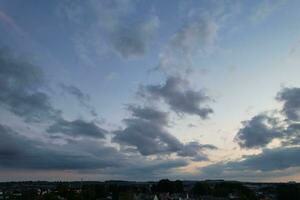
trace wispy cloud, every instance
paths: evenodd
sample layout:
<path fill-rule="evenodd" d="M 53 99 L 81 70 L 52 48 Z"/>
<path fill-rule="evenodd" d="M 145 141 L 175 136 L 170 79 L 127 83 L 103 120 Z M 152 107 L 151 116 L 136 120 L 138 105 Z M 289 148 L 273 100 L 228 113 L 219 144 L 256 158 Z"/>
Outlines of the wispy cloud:
<path fill-rule="evenodd" d="M 159 18 L 149 10 L 148 17 L 138 20 L 133 19 L 136 12 L 138 2 L 133 0 L 124 0 L 120 1 L 116 0 L 112 1 L 98 1 L 88 0 L 83 4 L 80 2 L 74 2 L 64 1 L 59 10 L 61 15 L 67 18 L 69 22 L 74 24 L 84 30 L 83 32 L 78 31 L 73 35 L 72 42 L 73 40 L 75 50 L 82 61 L 89 65 L 95 66 L 95 62 L 94 57 L 97 57 L 102 54 L 111 53 L 117 53 L 120 57 L 126 59 L 142 57 L 148 51 L 148 47 L 151 43 L 160 24 Z"/>
<path fill-rule="evenodd" d="M 4 23 L 6 25 L 10 28 L 11 28 L 21 36 L 25 36 L 25 33 L 22 28 L 18 26 L 16 22 L 9 16 L 4 12 L 0 10 L 0 22 Z"/>
<path fill-rule="evenodd" d="M 270 16 L 284 6 L 289 1 L 287 0 L 262 0 L 257 6 L 250 18 L 252 22 L 257 23 L 261 22 Z"/>

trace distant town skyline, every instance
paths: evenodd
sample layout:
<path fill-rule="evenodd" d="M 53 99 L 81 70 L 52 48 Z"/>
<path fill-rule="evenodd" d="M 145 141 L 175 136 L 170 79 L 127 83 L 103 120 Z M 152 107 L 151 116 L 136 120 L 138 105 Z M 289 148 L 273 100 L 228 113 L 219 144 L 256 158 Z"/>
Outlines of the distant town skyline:
<path fill-rule="evenodd" d="M 255 0 L 251 1 L 203 0 L 150 1 L 142 0 L 56 0 L 48 1 L 26 0 L 0 0 L 0 181 L 45 180 L 126 180 L 147 181 L 168 178 L 186 180 L 219 179 L 263 182 L 300 181 L 300 20 L 300 2 L 295 0 Z"/>

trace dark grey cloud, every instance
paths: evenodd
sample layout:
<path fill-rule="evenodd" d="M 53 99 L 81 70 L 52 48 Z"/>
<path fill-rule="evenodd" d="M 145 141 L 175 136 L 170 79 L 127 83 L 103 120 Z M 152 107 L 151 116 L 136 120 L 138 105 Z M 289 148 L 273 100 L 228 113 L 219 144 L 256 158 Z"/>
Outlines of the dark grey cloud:
<path fill-rule="evenodd" d="M 144 108 L 138 107 L 134 107 L 130 106 L 129 109 L 133 114 L 134 117 L 130 118 L 124 120 L 126 127 L 123 129 L 114 132 L 116 135 L 113 139 L 113 141 L 122 144 L 136 147 L 139 152 L 143 155 L 148 155 L 161 153 L 165 153 L 176 152 L 181 148 L 181 144 L 175 137 L 168 133 L 165 129 L 167 113 L 148 107 Z M 158 120 L 152 116 L 159 116 L 162 120 Z"/>
<path fill-rule="evenodd" d="M 222 178 L 233 178 L 247 176 L 248 179 L 252 177 L 253 178 L 259 179 L 259 176 L 264 176 L 266 173 L 268 177 L 277 176 L 282 172 L 291 170 L 293 168 L 300 168 L 300 160 L 299 155 L 300 151 L 300 147 L 295 147 L 283 148 L 279 148 L 271 149 L 264 149 L 260 154 L 247 156 L 240 160 L 228 162 L 221 162 L 210 165 L 205 167 L 201 169 L 201 176 L 205 177 Z"/>
<path fill-rule="evenodd" d="M 241 166 L 247 169 L 266 171 L 281 170 L 286 169 L 292 167 L 299 167 L 300 165 L 300 159 L 299 155 L 300 151 L 300 147 L 290 147 L 288 148 L 287 148 L 264 149 L 262 153 L 257 155 L 249 156 L 239 163 L 238 166 Z"/>
<path fill-rule="evenodd" d="M 26 145 L 28 145 L 28 141 L 24 140 L 20 140 L 16 132 L 15 132 L 11 129 L 8 127 L 4 126 L 0 124 L 0 138 L 1 136 L 0 145 L 0 157 L 3 159 L 10 158 L 8 157 L 13 157 L 18 158 L 21 153 L 25 150 Z"/>
<path fill-rule="evenodd" d="M 91 173 L 102 174 L 125 178 L 132 178 L 141 179 L 141 177 L 153 179 L 155 174 L 159 177 L 162 172 L 166 174 L 175 168 L 187 166 L 189 161 L 182 159 L 157 159 L 147 160 L 145 157 L 134 154 L 135 155 L 127 155 L 113 147 L 105 145 L 104 142 L 92 140 L 71 140 L 65 144 L 57 144 L 30 139 L 16 132 L 9 127 L 0 124 L 0 169 L 11 169 L 42 170 L 71 170 L 84 173 Z"/>
<path fill-rule="evenodd" d="M 282 111 L 286 116 L 288 119 L 289 120 L 296 121 L 300 121 L 300 88 L 284 88 L 278 93 L 276 99 L 281 102 L 283 103 L 283 107 Z"/>
<path fill-rule="evenodd" d="M 90 170 L 91 173 L 96 174 L 108 175 L 108 178 L 114 177 L 118 179 L 135 180 L 135 181 L 142 180 L 142 181 L 147 180 L 158 180 L 162 178 L 178 177 L 181 175 L 176 171 L 180 168 L 185 167 L 190 163 L 185 159 L 180 158 L 176 159 L 165 158 L 161 159 L 145 159 L 145 157 L 140 157 L 136 155 L 133 157 L 128 157 L 127 160 L 128 162 L 125 161 L 122 166 L 123 167 L 113 168 L 114 167 L 104 169 L 96 170 Z"/>
<path fill-rule="evenodd" d="M 278 127 L 278 121 L 274 118 L 270 117 L 265 114 L 255 115 L 252 119 L 242 122 L 243 126 L 238 132 L 235 138 L 235 139 L 241 147 L 246 148 L 256 148 L 263 147 L 270 143 L 274 138 L 282 138 L 284 135 L 284 131 L 282 128 Z"/>
<path fill-rule="evenodd" d="M 139 94 L 145 97 L 149 97 L 153 99 L 162 99 L 165 103 L 169 105 L 172 110 L 178 113 L 185 114 L 190 114 L 197 115 L 203 119 L 207 119 L 209 114 L 213 113 L 212 109 L 206 105 L 206 101 L 207 102 L 211 101 L 211 98 L 202 91 L 196 91 L 190 88 L 188 81 L 183 79 L 179 77 L 168 77 L 164 85 L 149 85 L 141 87 Z"/>
<path fill-rule="evenodd" d="M 165 113 L 149 107 L 144 108 L 132 106 L 130 106 L 129 109 L 133 114 L 133 118 L 124 119 L 125 125 L 126 123 L 126 128 L 119 130 L 115 132 L 116 135 L 113 139 L 113 141 L 125 145 L 136 147 L 139 152 L 143 155 L 147 155 L 177 151 L 180 144 L 180 142 L 176 140 L 176 138 L 169 134 L 164 128 L 165 122 L 166 124 L 167 113 Z M 163 120 L 161 121 L 151 116 L 159 116 Z M 149 116 L 149 110 L 151 114 Z"/>
<path fill-rule="evenodd" d="M 153 122 L 163 125 L 167 125 L 169 120 L 168 117 L 168 113 L 149 107 L 142 107 L 131 105 L 129 105 L 128 108 L 129 111 L 131 111 L 133 116 L 139 118 L 147 120 Z"/>
<path fill-rule="evenodd" d="M 23 118 L 26 121 L 39 121 L 53 119 L 60 115 L 60 111 L 52 107 L 48 95 L 40 90 L 44 85 L 43 74 L 41 69 L 32 64 L 13 55 L 5 49 L 0 50 L 0 105 L 18 116 Z"/>
<path fill-rule="evenodd" d="M 117 155 L 117 151 L 114 149 L 106 147 L 97 146 L 97 153 L 103 155 L 99 157 L 91 152 L 83 151 L 84 145 L 78 142 L 76 144 L 58 145 L 50 144 L 32 140 L 14 131 L 10 128 L 0 124 L 0 168 L 17 169 L 63 169 L 61 170 L 70 169 L 89 169 L 104 168 L 110 166 L 114 166 L 119 165 L 117 161 L 107 159 L 111 156 L 113 157 Z"/>
<path fill-rule="evenodd" d="M 143 155 L 168 154 L 175 153 L 179 156 L 186 157 L 192 157 L 196 156 L 201 153 L 201 150 L 206 149 L 214 149 L 214 147 L 210 145 L 202 145 L 197 142 L 192 142 L 185 144 L 181 143 L 177 138 L 172 135 L 165 129 L 168 124 L 168 113 L 159 110 L 151 107 L 128 106 L 128 108 L 132 113 L 132 118 L 128 118 L 124 120 L 126 127 L 123 129 L 115 131 L 115 136 L 112 140 L 122 145 L 125 145 L 133 147 Z"/>
<path fill-rule="evenodd" d="M 105 138 L 105 133 L 106 135 L 107 131 L 97 126 L 95 123 L 91 122 L 87 122 L 83 120 L 79 119 L 72 121 L 68 121 L 63 119 L 59 119 L 61 120 L 58 120 L 47 129 L 48 134 L 49 133 L 60 133 L 76 137 L 84 137 L 101 138 Z"/>

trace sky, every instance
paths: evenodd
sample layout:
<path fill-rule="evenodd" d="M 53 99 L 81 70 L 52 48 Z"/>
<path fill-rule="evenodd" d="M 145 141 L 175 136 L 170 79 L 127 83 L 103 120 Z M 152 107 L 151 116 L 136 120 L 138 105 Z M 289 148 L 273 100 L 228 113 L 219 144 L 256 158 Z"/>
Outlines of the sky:
<path fill-rule="evenodd" d="M 0 181 L 43 180 L 55 181 L 60 180 L 158 180 L 163 178 L 189 180 L 218 179 L 266 182 L 300 181 L 300 25 L 299 0 L 255 0 L 251 1 L 225 0 L 152 0 L 55 0 L 49 1 L 27 0 L 0 0 Z"/>

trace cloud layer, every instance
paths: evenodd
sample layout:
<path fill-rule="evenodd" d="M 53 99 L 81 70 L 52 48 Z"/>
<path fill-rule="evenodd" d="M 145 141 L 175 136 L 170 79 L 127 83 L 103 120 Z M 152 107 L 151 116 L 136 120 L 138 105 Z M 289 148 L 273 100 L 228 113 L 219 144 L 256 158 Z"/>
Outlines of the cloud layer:
<path fill-rule="evenodd" d="M 201 160 L 207 160 L 207 156 L 202 151 L 206 149 L 216 149 L 211 145 L 202 145 L 197 142 L 183 144 L 165 129 L 169 124 L 168 113 L 149 107 L 129 106 L 128 110 L 132 112 L 132 117 L 124 120 L 126 128 L 114 131 L 113 141 L 119 144 L 121 148 L 117 148 L 107 140 L 108 131 L 100 127 L 94 122 L 81 119 L 68 120 L 64 118 L 64 113 L 51 104 L 49 95 L 44 90 L 49 86 L 44 79 L 41 69 L 25 60 L 23 61 L 3 50 L 0 55 L 1 85 L 0 97 L 2 109 L 8 111 L 25 122 L 29 126 L 16 130 L 12 129 L 8 124 L 0 124 L 0 169 L 52 170 L 95 171 L 92 173 L 113 173 L 123 177 L 129 174 L 133 177 L 145 177 L 144 171 L 148 171 L 149 177 L 154 176 L 162 172 L 166 174 L 179 167 L 185 167 L 191 162 L 187 158 Z M 69 86 L 63 84 L 59 85 L 64 91 L 73 96 L 81 103 L 87 103 L 90 97 L 74 86 Z M 148 160 L 147 155 L 166 155 L 173 153 L 177 154 L 177 158 L 154 159 Z M 34 137 L 33 133 L 29 134 L 31 127 L 38 128 L 40 132 L 38 137 Z"/>
<path fill-rule="evenodd" d="M 297 75 L 300 69 L 284 62 L 285 68 L 257 67 L 264 63 L 275 63 L 274 57 L 279 61 L 289 45 L 295 43 L 295 37 L 287 37 L 282 41 L 277 39 L 294 33 L 292 29 L 297 15 L 298 2 L 276 1 L 247 2 L 217 1 L 177 1 L 171 4 L 159 1 L 117 0 L 56 0 L 46 3 L 35 3 L 29 1 L 20 9 L 12 3 L 1 2 L 0 19 L 0 46 L 6 45 L 13 50 L 0 49 L 0 170 L 23 171 L 56 171 L 73 174 L 98 174 L 102 177 L 139 179 L 171 177 L 182 177 L 231 178 L 244 177 L 250 179 L 280 176 L 299 173 L 300 119 L 300 87 L 283 88 L 275 95 L 276 105 L 264 99 L 279 83 L 290 84 L 298 83 Z M 239 110 L 250 106 L 256 109 L 266 104 L 275 108 L 257 113 L 241 122 L 233 141 L 226 134 L 228 130 L 236 130 L 237 125 L 234 121 L 245 116 Z M 279 27 L 281 31 L 275 38 L 268 34 Z M 252 46 L 262 41 L 266 43 L 258 50 Z M 283 10 L 285 5 L 289 8 L 281 16 L 278 11 Z M 98 112 L 106 119 L 99 123 Z M 196 172 L 191 169 L 209 164 Z M 118 78 L 108 80 L 111 74 L 117 74 Z M 228 65 L 236 69 L 228 73 Z M 18 53 L 26 54 L 26 58 L 20 57 Z M 233 152 L 228 161 L 226 155 Z M 44 13 L 35 12 L 37 7 Z M 125 103 L 126 109 L 120 109 Z M 208 140 L 214 144 L 206 144 Z M 204 67 L 207 73 L 203 74 Z"/>
<path fill-rule="evenodd" d="M 63 119 L 60 119 L 50 126 L 47 130 L 48 133 L 60 133 L 77 137 L 84 136 L 82 137 L 101 138 L 105 138 L 105 133 L 106 135 L 107 131 L 97 126 L 95 123 L 91 122 L 87 122 L 79 119 L 72 121 L 67 121 Z"/>

